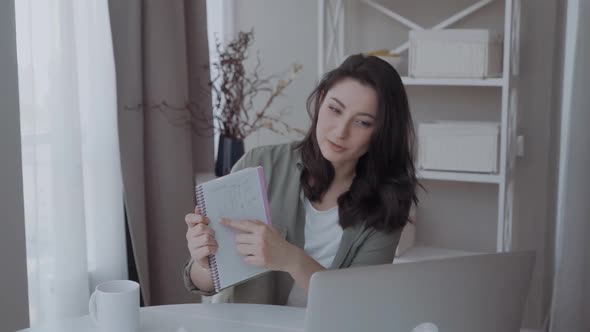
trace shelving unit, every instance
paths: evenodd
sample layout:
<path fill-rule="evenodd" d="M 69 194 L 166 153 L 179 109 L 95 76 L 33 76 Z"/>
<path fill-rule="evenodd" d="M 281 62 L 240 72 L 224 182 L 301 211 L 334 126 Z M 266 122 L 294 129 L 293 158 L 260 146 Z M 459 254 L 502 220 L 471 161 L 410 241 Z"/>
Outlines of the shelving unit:
<path fill-rule="evenodd" d="M 405 86 L 411 85 L 424 86 L 463 86 L 502 87 L 505 83 L 502 78 L 476 79 L 447 79 L 439 78 L 441 79 L 433 78 L 434 79 L 414 78 L 405 76 L 401 78 Z"/>
<path fill-rule="evenodd" d="M 485 184 L 497 186 L 497 219 L 495 243 L 497 252 L 510 251 L 512 246 L 514 179 L 514 168 L 516 160 L 516 116 L 517 94 L 513 81 L 518 74 L 518 55 L 520 12 L 520 0 L 474 0 L 473 3 L 428 28 L 434 30 L 449 28 L 470 16 L 485 10 L 491 4 L 503 3 L 503 16 L 497 19 L 503 19 L 503 77 L 480 79 L 461 79 L 441 78 L 423 79 L 404 76 L 402 80 L 407 89 L 418 87 L 422 89 L 436 89 L 440 87 L 452 87 L 470 89 L 476 87 L 482 89 L 500 89 L 501 107 L 498 111 L 500 124 L 499 169 L 498 174 L 484 174 L 460 172 L 443 172 L 419 170 L 419 178 L 428 181 L 448 181 L 452 184 L 462 182 L 476 185 Z M 335 67 L 343 61 L 347 52 L 347 40 L 344 35 L 347 30 L 345 25 L 355 13 L 347 13 L 346 9 L 350 2 L 356 2 L 369 7 L 390 18 L 408 30 L 427 28 L 389 7 L 387 1 L 363 0 L 319 0 L 318 63 L 319 75 Z M 404 256 L 395 259 L 400 262 L 429 258 L 457 256 L 470 253 L 465 251 L 424 246 L 419 246 L 409 250 Z M 407 52 L 409 41 L 403 41 L 396 48 L 386 44 L 379 48 L 390 48 L 397 53 Z"/>
<path fill-rule="evenodd" d="M 492 183 L 497 184 L 501 183 L 502 179 L 501 175 L 487 174 L 468 173 L 462 172 L 452 172 L 432 171 L 418 170 L 418 178 L 423 179 L 431 180 L 452 181 L 466 182 L 477 183 Z"/>

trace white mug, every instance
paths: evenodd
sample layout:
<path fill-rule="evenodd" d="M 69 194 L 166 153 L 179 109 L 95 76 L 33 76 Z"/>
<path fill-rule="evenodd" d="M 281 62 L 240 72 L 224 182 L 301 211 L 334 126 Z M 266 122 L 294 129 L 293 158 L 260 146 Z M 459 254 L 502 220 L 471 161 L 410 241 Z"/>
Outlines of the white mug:
<path fill-rule="evenodd" d="M 133 281 L 125 280 L 115 280 L 102 283 L 97 286 L 90 298 L 89 305 L 90 316 L 98 326 L 100 331 L 107 332 L 139 332 L 139 284 Z"/>

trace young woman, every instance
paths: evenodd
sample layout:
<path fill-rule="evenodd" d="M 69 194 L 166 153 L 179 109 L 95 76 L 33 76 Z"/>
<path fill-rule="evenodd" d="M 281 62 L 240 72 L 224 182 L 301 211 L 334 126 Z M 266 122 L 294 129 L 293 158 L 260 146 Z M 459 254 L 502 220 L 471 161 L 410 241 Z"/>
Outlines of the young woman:
<path fill-rule="evenodd" d="M 406 94 L 401 79 L 395 69 L 385 61 L 373 56 L 352 55 L 337 68 L 326 74 L 307 100 L 308 111 L 313 119 L 311 127 L 303 140 L 297 143 L 262 147 L 251 150 L 235 165 L 233 171 L 259 165 L 264 167 L 273 226 L 254 220 L 222 220 L 223 224 L 241 232 L 236 237 L 236 250 L 243 255 L 246 263 L 267 268 L 274 271 L 234 287 L 231 302 L 242 302 L 305 306 L 310 278 L 315 271 L 392 262 L 402 229 L 407 221 L 411 205 L 417 203 L 416 188 L 418 184 L 414 166 L 414 131 Z M 187 290 L 205 295 L 214 295 L 207 256 L 215 253 L 217 246 L 213 232 L 207 225 L 211 222 L 196 210 L 185 217 L 188 228 L 186 235 L 188 247 L 191 257 L 184 268 L 184 280 Z"/>

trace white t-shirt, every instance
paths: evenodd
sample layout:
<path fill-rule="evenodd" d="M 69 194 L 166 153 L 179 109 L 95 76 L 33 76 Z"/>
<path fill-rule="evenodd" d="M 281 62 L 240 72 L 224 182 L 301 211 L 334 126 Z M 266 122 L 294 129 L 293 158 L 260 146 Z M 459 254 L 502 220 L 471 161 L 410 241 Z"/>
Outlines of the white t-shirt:
<path fill-rule="evenodd" d="M 339 248 L 343 231 L 339 223 L 338 208 L 337 206 L 328 210 L 323 211 L 319 211 L 315 209 L 307 198 L 304 198 L 305 216 L 305 225 L 304 229 L 305 239 L 304 251 L 321 265 L 328 269 L 331 265 Z M 290 306 L 305 307 L 307 302 L 307 297 L 305 291 L 294 284 L 288 298 L 287 305 Z"/>

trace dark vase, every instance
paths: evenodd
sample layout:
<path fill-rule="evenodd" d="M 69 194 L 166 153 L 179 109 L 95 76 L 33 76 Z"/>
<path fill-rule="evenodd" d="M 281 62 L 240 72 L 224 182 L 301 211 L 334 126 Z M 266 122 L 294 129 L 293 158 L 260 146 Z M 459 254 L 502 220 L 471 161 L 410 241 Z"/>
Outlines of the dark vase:
<path fill-rule="evenodd" d="M 215 168 L 215 172 L 216 176 L 221 176 L 229 174 L 231 170 L 234 165 L 241 157 L 244 153 L 244 144 L 243 140 L 227 137 L 222 135 L 219 139 L 217 158 Z"/>

